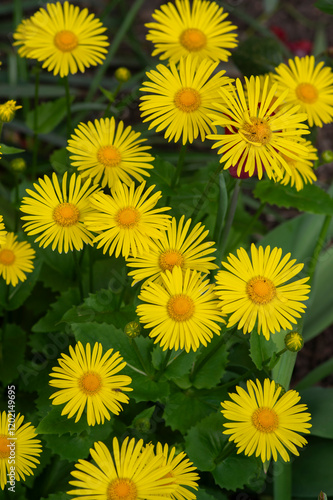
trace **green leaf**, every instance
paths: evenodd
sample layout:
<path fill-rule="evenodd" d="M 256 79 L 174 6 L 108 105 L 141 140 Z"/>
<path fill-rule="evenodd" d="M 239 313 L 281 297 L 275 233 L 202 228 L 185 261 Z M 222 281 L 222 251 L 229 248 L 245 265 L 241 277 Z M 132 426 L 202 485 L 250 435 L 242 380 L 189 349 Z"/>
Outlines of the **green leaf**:
<path fill-rule="evenodd" d="M 72 497 L 67 494 L 68 493 L 62 492 L 57 492 L 59 493 L 55 493 L 48 495 L 50 496 L 44 497 L 40 500 L 70 500 Z"/>
<path fill-rule="evenodd" d="M 5 155 L 9 155 L 22 153 L 26 150 L 14 147 L 8 146 L 4 144 L 1 143 L 0 145 L 1 149 L 1 153 Z"/>
<path fill-rule="evenodd" d="M 281 46 L 278 41 L 270 37 L 266 37 L 250 36 L 240 43 L 237 48 L 233 53 L 232 58 L 233 61 L 243 74 L 248 77 L 252 75 L 259 75 L 274 71 L 276 67 L 283 61 L 283 54 Z"/>
<path fill-rule="evenodd" d="M 12 311 L 18 309 L 25 301 L 31 294 L 34 287 L 38 279 L 42 264 L 41 260 L 37 259 L 33 260 L 34 269 L 31 273 L 27 273 L 27 278 L 24 282 L 20 282 L 14 287 L 10 286 L 9 294 L 8 299 L 8 303 L 6 302 L 7 292 L 8 286 L 4 280 L 1 280 L 0 285 L 0 305 L 1 305 L 8 310 Z"/>
<path fill-rule="evenodd" d="M 314 5 L 320 10 L 328 14 L 333 15 L 333 0 L 317 0 L 317 1 Z"/>
<path fill-rule="evenodd" d="M 2 330 L 2 357 L 0 354 L 0 378 L 3 384 L 6 385 L 10 383 L 18 376 L 17 367 L 23 363 L 26 344 L 26 334 L 17 324 L 7 324 Z"/>
<path fill-rule="evenodd" d="M 133 398 L 136 402 L 147 401 L 162 401 L 169 395 L 170 391 L 169 382 L 160 380 L 159 381 L 155 381 L 148 377 L 140 374 L 134 371 L 128 372 L 127 370 L 127 374 L 131 376 L 132 381 L 130 385 L 133 389 L 133 392 L 128 393 L 129 397 Z"/>
<path fill-rule="evenodd" d="M 301 391 L 301 403 L 307 404 L 310 414 L 311 412 L 311 422 L 312 426 L 310 430 L 311 434 L 320 437 L 333 439 L 333 421 L 332 417 L 333 413 L 333 388 L 313 387 Z"/>
<path fill-rule="evenodd" d="M 102 87 L 99 87 L 100 90 L 109 101 L 110 103 L 114 102 L 115 97 L 113 93 L 106 89 Z"/>
<path fill-rule="evenodd" d="M 69 158 L 69 153 L 66 148 L 63 148 L 56 150 L 51 154 L 50 158 L 50 162 L 52 166 L 57 173 L 61 175 L 65 173 L 66 171 L 69 173 L 76 171 L 71 165 Z"/>
<path fill-rule="evenodd" d="M 67 433 L 74 434 L 80 433 L 88 428 L 85 415 L 83 414 L 82 418 L 75 424 L 75 416 L 71 418 L 67 418 L 67 415 L 60 415 L 65 405 L 58 405 L 53 407 L 50 411 L 40 422 L 36 430 L 37 434 L 55 434 L 58 436 L 60 436 Z"/>
<path fill-rule="evenodd" d="M 58 296 L 57 301 L 51 304 L 49 309 L 45 316 L 42 317 L 32 328 L 32 332 L 51 332 L 61 330 L 63 326 L 63 321 L 61 321 L 63 316 L 75 303 L 79 305 L 80 299 L 78 288 L 71 288 L 64 292 L 63 292 Z"/>
<path fill-rule="evenodd" d="M 162 190 L 164 195 L 172 194 L 172 190 L 170 190 L 171 183 L 176 169 L 174 165 L 171 163 L 156 155 L 154 162 L 154 169 L 149 172 L 150 176 L 149 183 L 156 185 L 156 189 Z"/>
<path fill-rule="evenodd" d="M 196 500 L 228 500 L 228 497 L 220 491 L 213 490 L 209 492 L 202 488 L 200 488 L 195 492 L 196 498 Z"/>
<path fill-rule="evenodd" d="M 276 351 L 276 345 L 272 337 L 268 340 L 261 334 L 259 335 L 256 330 L 252 330 L 250 338 L 250 356 L 252 360 L 258 369 L 262 370 L 264 361 L 266 365 L 270 364 L 268 362 L 272 357 Z"/>
<path fill-rule="evenodd" d="M 177 384 L 177 380 L 182 379 L 186 374 L 189 375 L 193 364 L 199 353 L 197 350 L 197 352 L 191 351 L 187 353 L 183 350 L 184 351 L 176 351 L 172 350 L 170 360 L 162 376 L 168 380 L 174 380 Z M 158 370 L 160 369 L 163 362 L 166 354 L 159 345 L 156 345 L 153 350 L 152 355 L 152 362 L 154 367 Z M 191 385 L 190 381 L 188 387 Z"/>
<path fill-rule="evenodd" d="M 194 387 L 198 389 L 209 389 L 218 384 L 224 373 L 228 362 L 228 351 L 225 344 L 221 344 L 221 337 L 215 335 L 212 340 L 211 343 L 201 350 L 201 354 L 196 361 L 196 365 L 198 368 L 206 356 L 210 356 L 208 361 L 197 371 L 192 382 Z M 220 336 L 224 336 L 222 332 Z"/>
<path fill-rule="evenodd" d="M 297 191 L 294 187 L 287 186 L 271 181 L 266 180 L 258 182 L 254 190 L 254 196 L 258 198 L 263 202 L 280 207 L 290 208 L 291 207 L 305 212 L 328 215 L 333 214 L 333 199 L 322 189 L 316 185 L 312 184 L 307 184 L 301 191 Z"/>
<path fill-rule="evenodd" d="M 59 123 L 65 118 L 67 112 L 66 97 L 61 97 L 61 98 L 51 101 L 42 104 L 38 106 L 38 118 L 36 130 L 34 129 L 35 112 L 36 111 L 32 110 L 27 114 L 26 123 L 27 127 L 39 134 L 46 134 L 54 130 Z M 75 99 L 71 96 L 71 102 Z"/>
<path fill-rule="evenodd" d="M 295 389 L 298 391 L 305 389 L 311 386 L 316 384 L 326 377 L 333 373 L 333 356 L 332 358 L 324 362 L 315 368 L 309 373 L 296 385 Z"/>
<path fill-rule="evenodd" d="M 235 491 L 246 486 L 250 486 L 251 488 L 260 490 L 264 485 L 265 479 L 263 476 L 263 470 L 260 458 L 251 457 L 233 454 L 224 459 L 212 472 L 215 481 L 220 487 L 228 490 Z"/>

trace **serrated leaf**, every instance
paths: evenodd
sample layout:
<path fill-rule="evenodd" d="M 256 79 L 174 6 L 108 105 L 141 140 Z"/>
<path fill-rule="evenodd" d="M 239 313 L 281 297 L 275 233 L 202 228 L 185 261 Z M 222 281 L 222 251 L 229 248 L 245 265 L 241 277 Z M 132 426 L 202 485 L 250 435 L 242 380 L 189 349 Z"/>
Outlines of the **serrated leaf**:
<path fill-rule="evenodd" d="M 301 403 L 306 404 L 311 414 L 311 422 L 312 426 L 310 430 L 311 434 L 319 437 L 333 439 L 333 421 L 332 417 L 333 413 L 333 388 L 316 387 L 312 387 L 301 391 Z"/>
<path fill-rule="evenodd" d="M 242 455 L 233 454 L 224 459 L 212 472 L 215 482 L 222 488 L 233 491 L 242 488 L 246 485 L 251 485 L 252 489 L 255 482 L 257 487 L 263 486 L 265 481 L 262 470 L 262 463 L 260 459 L 253 456 L 250 457 Z"/>
<path fill-rule="evenodd" d="M 136 402 L 149 401 L 162 401 L 168 396 L 170 392 L 169 383 L 166 381 L 155 381 L 146 376 L 140 374 L 134 371 L 126 372 L 131 376 L 132 380 L 130 385 L 134 390 L 129 394 Z"/>
<path fill-rule="evenodd" d="M 228 352 L 225 344 L 221 344 L 221 337 L 215 335 L 210 344 L 203 348 L 200 355 L 196 361 L 196 366 L 200 367 L 201 362 L 206 359 L 206 356 L 210 356 L 208 361 L 198 370 L 192 382 L 194 387 L 198 389 L 209 389 L 218 384 L 224 373 L 228 362 Z"/>
<path fill-rule="evenodd" d="M 26 343 L 26 334 L 17 324 L 7 324 L 5 328 L 2 329 L 2 355 L 0 355 L 0 379 L 4 385 L 6 385 L 13 381 L 18 376 L 17 367 L 23 363 Z"/>
<path fill-rule="evenodd" d="M 305 185 L 303 189 L 297 192 L 296 188 L 265 180 L 257 183 L 254 192 L 254 196 L 258 198 L 262 201 L 279 207 L 290 208 L 295 208 L 301 211 L 318 214 L 333 215 L 333 199 L 322 189 L 316 185 L 312 184 Z"/>
<path fill-rule="evenodd" d="M 320 10 L 328 14 L 333 15 L 333 0 L 317 0 L 317 1 L 314 5 Z"/>
<path fill-rule="evenodd" d="M 278 41 L 270 37 L 266 37 L 250 36 L 240 43 L 237 48 L 233 51 L 232 60 L 245 76 L 249 77 L 252 75 L 259 75 L 274 71 L 276 67 L 283 61 L 283 55 L 281 46 Z"/>
<path fill-rule="evenodd" d="M 6 145 L 1 143 L 0 145 L 1 149 L 1 153 L 5 155 L 9 155 L 22 153 L 26 150 L 23 149 L 20 149 L 15 147 L 9 146 Z"/>
<path fill-rule="evenodd" d="M 56 331 L 61 330 L 63 326 L 63 322 L 61 322 L 63 315 L 75 304 L 80 304 L 80 297 L 78 288 L 71 288 L 64 292 L 63 292 L 58 296 L 57 301 L 51 304 L 49 309 L 45 316 L 42 317 L 32 328 L 32 332 L 52 332 Z"/>
<path fill-rule="evenodd" d="M 67 418 L 67 415 L 61 415 L 62 410 L 65 405 L 59 405 L 53 407 L 50 411 L 40 422 L 36 430 L 37 434 L 55 434 L 58 436 L 68 433 L 72 434 L 76 434 L 81 432 L 87 429 L 88 427 L 86 420 L 85 415 L 75 424 L 75 416 L 71 418 Z"/>
<path fill-rule="evenodd" d="M 26 122 L 27 127 L 39 134 L 46 134 L 54 130 L 57 125 L 64 119 L 67 113 L 67 106 L 65 97 L 61 97 L 61 98 L 51 101 L 42 104 L 38 106 L 38 113 L 37 126 L 35 131 L 35 126 L 34 122 L 35 118 L 35 111 L 31 110 L 27 115 Z M 75 99 L 72 95 L 71 102 Z"/>

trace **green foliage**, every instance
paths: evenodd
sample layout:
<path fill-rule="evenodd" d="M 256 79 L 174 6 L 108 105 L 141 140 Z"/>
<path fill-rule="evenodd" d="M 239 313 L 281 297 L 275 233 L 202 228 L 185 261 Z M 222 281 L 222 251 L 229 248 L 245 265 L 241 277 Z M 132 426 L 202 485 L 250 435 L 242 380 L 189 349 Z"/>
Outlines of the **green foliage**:
<path fill-rule="evenodd" d="M 5 155 L 9 155 L 22 153 L 26 150 L 10 146 L 0 143 L 1 153 Z"/>
<path fill-rule="evenodd" d="M 317 1 L 314 5 L 320 10 L 328 14 L 333 15 L 333 0 L 317 0 Z"/>
<path fill-rule="evenodd" d="M 262 370 L 264 365 L 267 368 L 277 350 L 274 342 L 272 336 L 270 338 L 267 342 L 266 338 L 262 334 L 258 335 L 257 331 L 253 330 L 251 334 L 250 341 L 250 355 L 252 360 L 258 369 Z"/>
<path fill-rule="evenodd" d="M 10 285 L 6 285 L 5 281 L 1 279 L 0 286 L 0 306 L 10 311 L 13 311 L 19 308 L 27 299 L 31 294 L 38 279 L 41 270 L 42 262 L 36 259 L 34 262 L 34 268 L 32 272 L 28 274 L 27 280 L 20 282 L 14 287 Z"/>
<path fill-rule="evenodd" d="M 333 388 L 315 387 L 311 387 L 302 391 L 301 392 L 302 403 L 307 404 L 309 410 L 311 414 L 311 422 L 312 426 L 310 430 L 311 434 L 319 437 L 333 439 L 333 421 L 332 417 L 333 411 Z"/>
<path fill-rule="evenodd" d="M 27 115 L 26 122 L 27 127 L 39 134 L 46 134 L 51 132 L 62 122 L 65 117 L 67 112 L 66 101 L 66 97 L 62 97 L 53 101 L 45 102 L 38 106 L 37 113 L 37 125 L 35 130 L 35 110 L 29 111 Z M 74 98 L 72 96 L 71 100 L 72 102 Z"/>
<path fill-rule="evenodd" d="M 260 37 L 253 35 L 242 41 L 234 51 L 232 57 L 233 61 L 243 74 L 248 77 L 252 75 L 259 75 L 274 71 L 275 67 L 279 65 L 283 60 L 283 52 L 280 43 L 272 37 L 268 38 Z"/>
<path fill-rule="evenodd" d="M 39 319 L 37 323 L 32 327 L 32 332 L 48 332 L 57 331 L 63 328 L 63 321 L 61 321 L 64 315 L 76 302 L 77 305 L 80 301 L 79 296 L 79 292 L 77 288 L 71 288 L 59 294 L 57 301 L 51 304 L 49 309 L 46 314 L 46 315 Z"/>
<path fill-rule="evenodd" d="M 6 385 L 14 381 L 17 376 L 17 367 L 23 362 L 26 344 L 26 333 L 21 327 L 15 324 L 8 324 L 2 327 L 1 331 L 2 343 L 2 351 L 0 357 L 0 379 L 4 385 Z M 15 346 L 15 349 L 12 347 Z"/>

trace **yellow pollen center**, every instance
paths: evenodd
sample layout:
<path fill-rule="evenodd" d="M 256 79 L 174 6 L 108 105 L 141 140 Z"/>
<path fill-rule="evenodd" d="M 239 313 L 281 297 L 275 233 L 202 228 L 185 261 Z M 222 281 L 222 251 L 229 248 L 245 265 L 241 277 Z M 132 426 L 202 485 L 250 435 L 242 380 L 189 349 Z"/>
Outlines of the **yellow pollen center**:
<path fill-rule="evenodd" d="M 100 148 L 99 149 L 97 153 L 97 159 L 103 166 L 108 167 L 113 167 L 118 166 L 121 162 L 122 159 L 119 151 L 116 147 L 108 145 L 109 146 L 104 146 Z"/>
<path fill-rule="evenodd" d="M 61 203 L 54 209 L 53 214 L 53 218 L 57 224 L 63 227 L 66 227 L 74 225 L 78 222 L 80 217 L 80 213 L 78 209 L 74 204 L 70 203 Z"/>
<path fill-rule="evenodd" d="M 128 479 L 117 478 L 112 481 L 109 485 L 107 489 L 107 500 L 137 500 L 137 489 L 135 484 L 132 480 Z"/>
<path fill-rule="evenodd" d="M 76 35 L 71 31 L 67 30 L 62 30 L 57 33 L 54 37 L 54 43 L 55 45 L 60 51 L 65 52 L 70 52 L 74 50 L 78 45 L 78 39 Z"/>
<path fill-rule="evenodd" d="M 172 270 L 174 266 L 178 266 L 182 267 L 184 263 L 184 258 L 180 252 L 176 250 L 167 250 L 160 255 L 159 260 L 159 265 L 160 267 L 163 271 L 168 270 L 172 271 Z"/>
<path fill-rule="evenodd" d="M 251 123 L 246 122 L 240 130 L 241 133 L 248 142 L 260 144 L 264 145 L 268 143 L 270 140 L 272 132 L 267 122 L 260 118 L 254 117 L 250 117 Z"/>
<path fill-rule="evenodd" d="M 318 92 L 317 90 L 312 84 L 308 83 L 300 83 L 296 88 L 295 90 L 297 98 L 303 102 L 309 104 L 311 104 L 317 101 L 318 97 Z"/>
<path fill-rule="evenodd" d="M 268 433 L 272 433 L 278 428 L 279 422 L 278 416 L 274 410 L 266 407 L 261 407 L 256 410 L 252 415 L 252 422 L 255 427 L 261 432 Z"/>
<path fill-rule="evenodd" d="M 257 304 L 266 304 L 270 302 L 276 295 L 276 290 L 275 286 L 272 281 L 263 277 L 259 276 L 253 278 L 247 283 L 246 290 L 248 295 L 251 300 Z"/>
<path fill-rule="evenodd" d="M 169 300 L 167 304 L 167 311 L 170 318 L 177 322 L 181 322 L 190 319 L 193 315 L 195 310 L 195 306 L 193 300 L 186 295 L 180 294 L 178 295 L 172 296 Z"/>
<path fill-rule="evenodd" d="M 99 392 L 100 389 L 102 385 L 101 377 L 97 373 L 91 372 L 86 372 L 79 380 L 79 386 L 82 391 L 86 394 L 91 396 Z"/>
<path fill-rule="evenodd" d="M 126 229 L 136 226 L 140 219 L 140 214 L 138 210 L 136 208 L 132 207 L 128 207 L 118 211 L 116 215 L 116 220 L 119 226 Z"/>
<path fill-rule="evenodd" d="M 10 443 L 8 439 L 5 435 L 0 435 L 0 459 L 4 459 L 9 457 L 10 453 L 10 449 L 8 445 Z"/>
<path fill-rule="evenodd" d="M 196 52 L 202 50 L 206 45 L 207 39 L 205 34 L 201 30 L 193 28 L 190 28 L 183 31 L 180 36 L 179 40 L 182 46 L 186 49 L 191 52 Z"/>
<path fill-rule="evenodd" d="M 201 105 L 201 100 L 199 92 L 197 90 L 187 87 L 189 88 L 182 88 L 181 90 L 177 91 L 174 98 L 174 102 L 177 107 L 182 111 L 187 113 L 195 111 Z"/>
<path fill-rule="evenodd" d="M 12 250 L 8 249 L 2 249 L 4 250 L 0 250 L 0 263 L 8 266 L 13 264 L 16 258 L 14 253 Z"/>

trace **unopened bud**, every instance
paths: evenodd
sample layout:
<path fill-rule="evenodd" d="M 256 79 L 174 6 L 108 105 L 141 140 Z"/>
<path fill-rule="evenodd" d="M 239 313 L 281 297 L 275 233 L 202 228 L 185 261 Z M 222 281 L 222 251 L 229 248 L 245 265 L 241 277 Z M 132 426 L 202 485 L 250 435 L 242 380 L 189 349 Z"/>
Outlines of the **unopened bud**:
<path fill-rule="evenodd" d="M 130 322 L 126 325 L 124 330 L 126 335 L 130 338 L 135 338 L 139 336 L 141 332 L 141 326 L 137 321 L 133 321 L 131 322 Z"/>
<path fill-rule="evenodd" d="M 291 331 L 286 335 L 284 339 L 285 345 L 288 350 L 292 352 L 296 352 L 300 351 L 303 347 L 304 345 L 304 341 L 302 336 L 299 332 L 293 331 Z"/>
<path fill-rule="evenodd" d="M 16 101 L 12 100 L 10 100 L 5 103 L 0 105 L 0 121 L 4 122 L 8 122 L 12 121 L 15 115 L 15 111 L 18 109 L 22 108 L 22 106 L 16 106 Z"/>
<path fill-rule="evenodd" d="M 333 162 L 333 151 L 331 150 L 327 150 L 323 152 L 321 156 L 323 162 L 325 163 L 329 163 Z"/>
<path fill-rule="evenodd" d="M 21 172 L 25 170 L 26 168 L 26 163 L 24 159 L 22 158 L 14 158 L 10 163 L 10 165 L 11 169 L 17 172 Z"/>
<path fill-rule="evenodd" d="M 124 83 L 128 81 L 131 77 L 131 73 L 129 69 L 125 67 L 120 67 L 115 71 L 114 75 L 116 79 L 117 79 L 119 83 Z"/>

